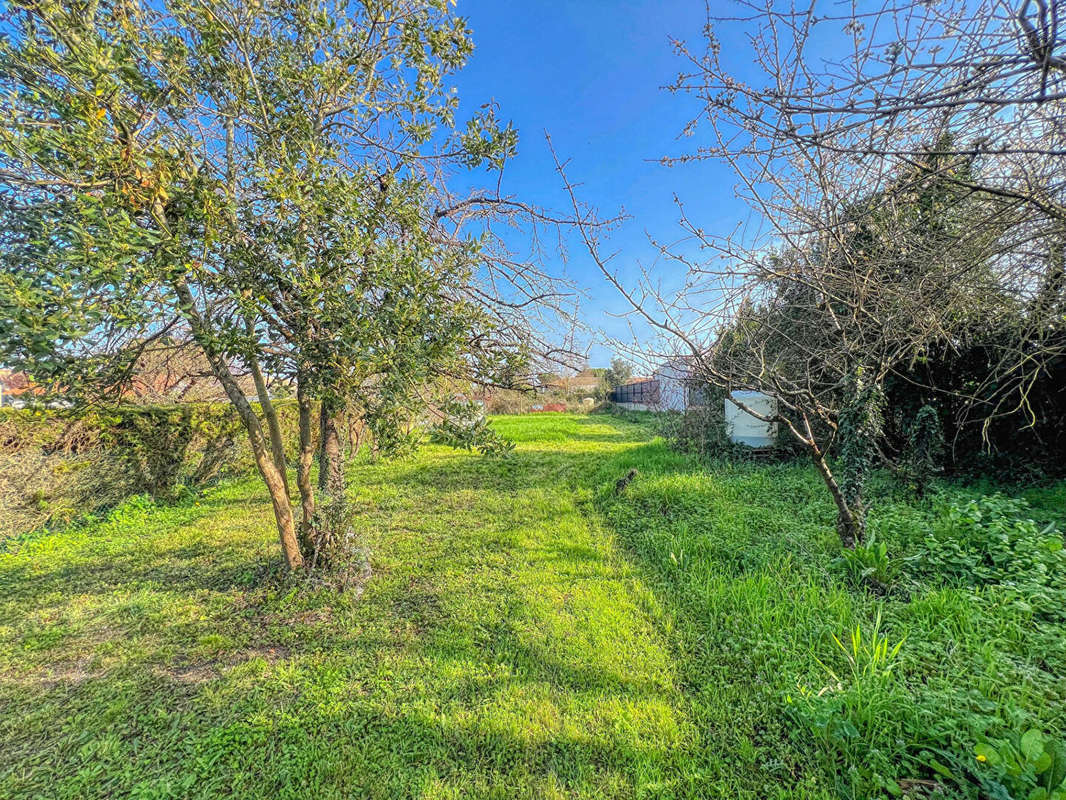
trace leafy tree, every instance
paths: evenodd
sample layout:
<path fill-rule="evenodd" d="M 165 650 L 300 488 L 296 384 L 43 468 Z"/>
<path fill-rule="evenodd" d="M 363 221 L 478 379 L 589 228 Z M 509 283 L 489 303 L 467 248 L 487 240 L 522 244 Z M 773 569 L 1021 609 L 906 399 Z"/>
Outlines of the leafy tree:
<path fill-rule="evenodd" d="M 120 1 L 82 5 L 11 3 L 12 34 L 0 44 L 3 175 L 12 190 L 3 198 L 0 330 L 6 359 L 74 394 L 95 396 L 118 380 L 141 346 L 180 331 L 202 350 L 247 430 L 259 470 L 270 492 L 287 566 L 328 563 L 361 545 L 345 527 L 343 457 L 336 418 L 346 404 L 357 404 L 382 451 L 402 448 L 428 413 L 455 421 L 432 396 L 438 381 L 509 381 L 522 372 L 535 337 L 522 310 L 524 298 L 554 297 L 551 279 L 533 266 L 493 256 L 492 215 L 527 213 L 531 209 L 488 192 L 453 198 L 439 176 L 454 169 L 499 168 L 515 150 L 517 135 L 488 106 L 463 124 L 455 120 L 458 99 L 447 82 L 473 51 L 468 29 L 443 0 L 367 0 L 363 2 L 226 0 L 208 5 L 176 0 L 159 5 Z M 277 421 L 262 375 L 284 375 L 296 381 L 302 438 L 296 473 L 304 522 L 296 526 Z M 319 512 L 310 478 L 316 415 L 319 430 L 320 484 L 329 513 Z M 256 376 L 261 419 L 233 376 L 241 364 Z"/>
<path fill-rule="evenodd" d="M 609 369 L 606 372 L 605 376 L 609 389 L 613 390 L 623 385 L 633 377 L 633 368 L 631 364 L 624 359 L 616 357 L 611 360 Z"/>

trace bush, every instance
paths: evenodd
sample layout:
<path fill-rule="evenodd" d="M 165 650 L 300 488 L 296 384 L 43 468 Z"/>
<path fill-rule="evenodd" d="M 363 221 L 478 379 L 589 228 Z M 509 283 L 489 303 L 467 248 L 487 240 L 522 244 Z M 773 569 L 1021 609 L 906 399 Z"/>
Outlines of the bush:
<path fill-rule="evenodd" d="M 132 483 L 127 479 L 120 463 L 107 452 L 75 453 L 46 453 L 39 450 L 25 450 L 18 453 L 0 453 L 0 538 L 19 535 L 42 527 L 66 524 L 89 511 L 117 504 L 133 492 Z"/>
<path fill-rule="evenodd" d="M 68 410 L 0 409 L 0 536 L 18 535 L 42 527 L 63 524 L 79 516 L 113 505 L 130 495 L 144 493 L 166 501 L 190 489 L 195 490 L 223 476 L 248 473 L 256 468 L 249 444 L 235 411 L 227 404 L 200 403 L 169 406 L 122 406 L 78 411 Z M 295 452 L 297 432 L 295 403 L 281 401 L 276 406 L 290 452 Z"/>
<path fill-rule="evenodd" d="M 487 415 L 505 415 L 522 414 L 544 410 L 572 413 L 588 413 L 602 408 L 604 403 L 590 399 L 568 398 L 561 392 L 551 392 L 540 394 L 514 390 L 496 390 L 486 395 L 483 399 L 484 410 Z"/>
<path fill-rule="evenodd" d="M 737 448 L 729 439 L 724 413 L 719 413 L 715 404 L 712 411 L 712 406 L 694 408 L 684 412 L 669 412 L 662 415 L 659 421 L 658 432 L 675 450 L 707 459 L 733 455 Z"/>
<path fill-rule="evenodd" d="M 945 446 L 942 426 L 936 409 L 929 405 L 923 405 L 908 426 L 908 435 L 903 467 L 909 484 L 918 498 L 923 498 L 927 492 L 934 476 L 942 471 Z"/>
<path fill-rule="evenodd" d="M 870 588 L 877 594 L 884 594 L 890 589 L 896 577 L 899 568 L 897 562 L 889 556 L 887 544 L 877 539 L 876 534 L 871 534 L 866 543 L 858 543 L 852 548 L 843 548 L 836 562 L 854 586 Z"/>

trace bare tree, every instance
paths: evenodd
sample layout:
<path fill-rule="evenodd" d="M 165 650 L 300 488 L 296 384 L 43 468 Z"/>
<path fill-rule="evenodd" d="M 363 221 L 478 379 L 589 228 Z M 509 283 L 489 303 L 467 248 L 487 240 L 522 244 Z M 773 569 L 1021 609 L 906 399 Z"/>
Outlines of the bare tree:
<path fill-rule="evenodd" d="M 743 14 L 727 19 L 709 17 L 702 51 L 675 43 L 688 65 L 671 89 L 697 98 L 703 110 L 684 131 L 702 142 L 671 165 L 713 159 L 728 163 L 757 222 L 720 235 L 707 231 L 678 204 L 689 247 L 658 244 L 660 256 L 633 286 L 618 278 L 596 232 L 586 231 L 585 244 L 609 280 L 625 295 L 637 315 L 665 338 L 664 350 L 683 353 L 697 378 L 730 390 L 763 391 L 776 399 L 776 411 L 768 416 L 738 403 L 749 414 L 783 426 L 810 455 L 837 503 L 840 538 L 848 546 L 863 537 L 862 479 L 878 447 L 880 389 L 889 375 L 912 377 L 908 368 L 935 348 L 955 348 L 975 325 L 1011 318 L 1010 335 L 998 338 L 985 385 L 967 389 L 967 412 L 984 419 L 1026 407 L 1027 389 L 1051 360 L 1066 352 L 1063 330 L 1064 117 L 1066 75 L 1061 58 L 1057 7 L 1026 1 L 1014 8 L 999 2 L 883 5 L 869 11 L 850 8 L 845 14 L 742 1 Z M 725 65 L 726 41 L 732 56 L 742 41 L 758 69 L 758 78 L 743 81 Z M 658 289 L 663 270 L 682 272 L 684 290 L 667 296 Z M 835 475 L 827 455 L 840 448 L 842 476 Z M 591 218 L 574 196 L 575 210 Z"/>

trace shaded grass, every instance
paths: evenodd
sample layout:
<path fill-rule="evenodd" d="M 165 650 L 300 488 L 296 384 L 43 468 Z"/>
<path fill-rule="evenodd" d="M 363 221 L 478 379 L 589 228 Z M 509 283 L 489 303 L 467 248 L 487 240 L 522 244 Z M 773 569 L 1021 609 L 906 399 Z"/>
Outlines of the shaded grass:
<path fill-rule="evenodd" d="M 1066 726 L 1066 631 L 1002 592 L 942 584 L 932 585 L 908 578 L 916 537 L 948 505 L 972 499 L 997 487 L 942 486 L 930 502 L 916 503 L 884 480 L 877 487 L 871 524 L 903 574 L 886 598 L 848 580 L 832 528 L 833 508 L 815 473 L 804 465 L 714 465 L 706 469 L 656 443 L 625 453 L 620 466 L 636 465 L 642 473 L 622 499 L 601 489 L 599 506 L 639 565 L 646 581 L 676 617 L 679 677 L 690 699 L 690 715 L 713 762 L 729 765 L 713 777 L 720 796 L 769 796 L 783 781 L 800 798 L 827 791 L 846 797 L 871 797 L 936 789 L 950 796 L 976 796 L 983 775 L 973 757 L 976 742 L 1034 726 L 1062 740 Z M 852 678 L 845 651 L 856 628 L 869 636 L 878 618 L 890 646 L 903 642 L 888 674 Z M 1040 522 L 1063 522 L 1063 484 L 1022 491 Z"/>

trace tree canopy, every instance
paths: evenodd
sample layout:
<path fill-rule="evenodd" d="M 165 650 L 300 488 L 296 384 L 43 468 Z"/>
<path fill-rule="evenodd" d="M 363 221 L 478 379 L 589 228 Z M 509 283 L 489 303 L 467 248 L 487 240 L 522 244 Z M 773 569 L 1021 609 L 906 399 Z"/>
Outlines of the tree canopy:
<path fill-rule="evenodd" d="M 434 411 L 453 428 L 458 414 L 454 397 L 433 398 L 439 381 L 507 382 L 528 371 L 529 354 L 540 344 L 528 312 L 559 308 L 560 284 L 536 265 L 499 257 L 492 219 L 545 219 L 533 209 L 490 190 L 455 198 L 445 183 L 451 170 L 498 170 L 515 151 L 517 135 L 488 105 L 463 122 L 455 118 L 459 100 L 448 82 L 472 51 L 469 29 L 444 0 L 333 2 L 329 0 L 138 3 L 120 1 L 88 4 L 12 3 L 12 34 L 0 43 L 2 174 L 8 186 L 0 216 L 6 260 L 0 274 L 0 334 L 5 359 L 72 394 L 92 396 L 119 384 L 144 347 L 164 336 L 186 336 L 201 348 L 245 423 L 274 502 L 286 562 L 297 567 L 316 545 L 308 456 L 301 452 L 299 483 L 303 497 L 305 542 L 299 547 L 286 484 L 286 459 L 274 435 L 269 396 L 258 395 L 268 432 L 234 380 L 235 364 L 296 381 L 304 417 L 318 404 L 325 440 L 343 403 L 357 403 L 382 450 L 403 445 L 413 419 Z M 344 485 L 322 483 L 336 500 Z M 341 474 L 336 451 L 327 473 Z"/>

